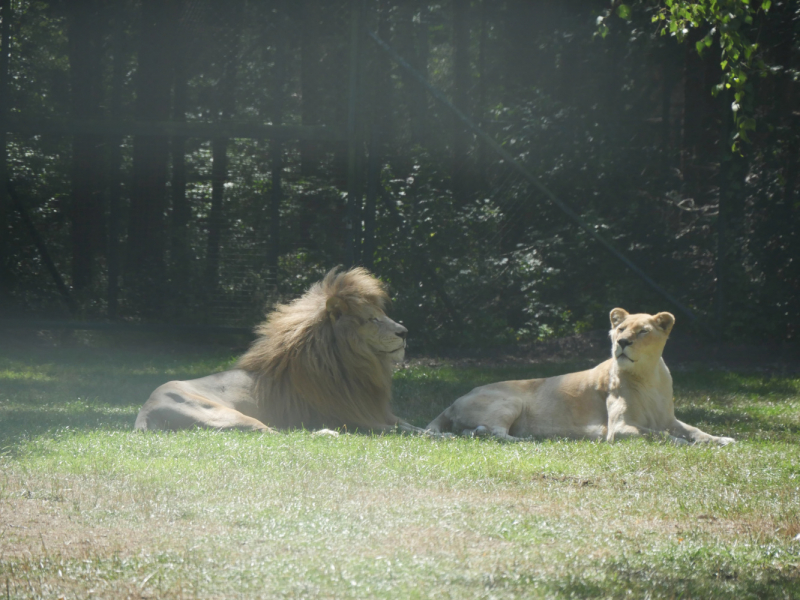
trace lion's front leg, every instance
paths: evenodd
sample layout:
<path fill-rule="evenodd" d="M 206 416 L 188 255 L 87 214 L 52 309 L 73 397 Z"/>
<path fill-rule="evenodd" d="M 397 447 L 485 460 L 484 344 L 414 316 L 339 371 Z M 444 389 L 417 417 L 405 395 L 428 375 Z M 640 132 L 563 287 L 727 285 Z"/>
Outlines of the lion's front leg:
<path fill-rule="evenodd" d="M 692 443 L 715 443 L 723 446 L 735 442 L 734 438 L 726 437 L 719 437 L 708 434 L 697 428 L 675 419 L 669 430 L 671 435 L 687 440 Z"/>
<path fill-rule="evenodd" d="M 428 437 L 438 437 L 442 434 L 430 430 L 414 426 L 403 420 L 399 419 L 394 427 L 395 431 L 401 434 L 409 434 L 420 435 Z"/>

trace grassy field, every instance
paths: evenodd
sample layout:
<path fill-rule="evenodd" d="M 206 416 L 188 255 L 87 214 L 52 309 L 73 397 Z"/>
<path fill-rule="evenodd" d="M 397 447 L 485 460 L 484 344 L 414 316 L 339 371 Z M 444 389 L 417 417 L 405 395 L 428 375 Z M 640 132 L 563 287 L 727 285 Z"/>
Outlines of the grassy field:
<path fill-rule="evenodd" d="M 800 376 L 779 370 L 737 371 L 690 366 L 674 367 L 678 417 L 711 433 L 734 436 L 739 443 L 725 448 L 680 447 L 637 440 L 613 444 L 557 441 L 502 444 L 488 440 L 349 435 L 332 438 L 297 432 L 268 435 L 196 431 L 173 434 L 134 434 L 134 415 L 153 388 L 169 379 L 199 376 L 231 366 L 235 351 L 224 347 L 165 347 L 130 343 L 84 345 L 0 344 L 0 598 L 318 598 L 458 598 L 585 597 L 800 598 Z M 395 412 L 422 426 L 457 396 L 478 384 L 509 378 L 544 376 L 585 367 L 585 362 L 507 366 L 463 365 L 424 361 L 396 372 Z"/>

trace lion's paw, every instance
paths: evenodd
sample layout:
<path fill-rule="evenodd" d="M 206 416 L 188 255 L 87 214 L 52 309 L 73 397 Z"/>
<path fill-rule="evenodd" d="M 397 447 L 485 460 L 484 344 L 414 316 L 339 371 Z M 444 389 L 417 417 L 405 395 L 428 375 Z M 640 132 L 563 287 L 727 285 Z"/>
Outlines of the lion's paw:
<path fill-rule="evenodd" d="M 480 425 L 473 429 L 464 429 L 461 433 L 462 436 L 467 437 L 486 437 L 492 434 L 486 426 Z"/>
<path fill-rule="evenodd" d="M 312 432 L 312 437 L 320 437 L 324 436 L 329 437 L 339 437 L 339 432 L 329 429 L 322 429 Z"/>
<path fill-rule="evenodd" d="M 737 441 L 733 438 L 727 437 L 719 437 L 715 440 L 718 445 L 724 446 L 735 443 Z"/>

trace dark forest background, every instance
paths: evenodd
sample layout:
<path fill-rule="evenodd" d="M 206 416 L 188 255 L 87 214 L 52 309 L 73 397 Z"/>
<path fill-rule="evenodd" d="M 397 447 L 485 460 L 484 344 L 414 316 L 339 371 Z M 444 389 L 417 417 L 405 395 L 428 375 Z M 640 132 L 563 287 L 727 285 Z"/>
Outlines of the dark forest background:
<path fill-rule="evenodd" d="M 334 265 L 364 263 L 390 285 L 395 300 L 390 314 L 404 322 L 422 347 L 510 345 L 605 328 L 609 309 L 674 312 L 685 331 L 691 326 L 682 313 L 599 245 L 468 129 L 364 33 L 373 30 L 585 221 L 698 317 L 702 326 L 723 328 L 728 339 L 795 342 L 800 328 L 800 269 L 798 37 L 800 26 L 798 2 L 777 2 L 736 27 L 754 42 L 766 77 L 751 77 L 740 110 L 756 123 L 746 142 L 737 141 L 730 91 L 711 94 L 723 78 L 717 32 L 701 28 L 687 32 L 684 44 L 660 31 L 657 2 L 633 2 L 630 12 L 607 14 L 612 3 L 596 0 L 405 0 L 176 0 L 2 1 L 5 40 L 2 91 L 2 177 L 11 182 L 8 193 L 0 192 L 0 308 L 6 317 L 252 326 L 272 303 L 294 297 Z M 707 35 L 713 43 L 697 52 Z"/>

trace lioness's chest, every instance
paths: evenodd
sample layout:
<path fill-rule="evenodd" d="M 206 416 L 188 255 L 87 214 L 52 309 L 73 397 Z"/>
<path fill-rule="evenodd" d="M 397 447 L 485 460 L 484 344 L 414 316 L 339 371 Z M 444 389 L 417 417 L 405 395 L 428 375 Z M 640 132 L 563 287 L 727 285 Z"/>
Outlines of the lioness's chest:
<path fill-rule="evenodd" d="M 626 404 L 628 414 L 637 422 L 643 426 L 656 429 L 667 427 L 674 417 L 674 410 L 671 385 L 649 386 L 644 386 L 636 382 L 629 382 L 621 381 L 619 396 Z"/>

